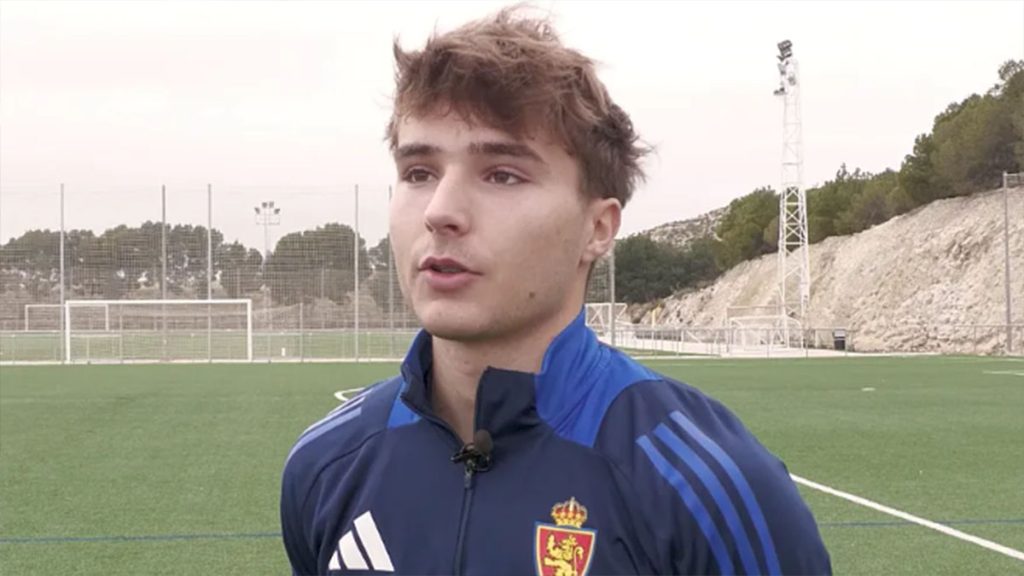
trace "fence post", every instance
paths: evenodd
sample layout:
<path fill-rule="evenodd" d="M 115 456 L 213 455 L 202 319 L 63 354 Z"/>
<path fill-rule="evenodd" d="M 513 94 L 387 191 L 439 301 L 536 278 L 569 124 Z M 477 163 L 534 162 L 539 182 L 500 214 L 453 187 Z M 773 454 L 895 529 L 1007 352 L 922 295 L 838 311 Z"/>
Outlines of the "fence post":
<path fill-rule="evenodd" d="M 62 338 L 64 342 L 64 361 L 69 364 L 71 361 L 71 342 L 70 337 L 71 333 L 70 326 L 70 312 L 71 308 L 67 302 L 65 302 L 62 310 L 64 331 L 63 329 Z"/>
<path fill-rule="evenodd" d="M 60 244 L 59 248 L 60 268 L 60 302 L 62 311 L 66 301 L 65 290 L 65 238 L 64 205 L 65 201 L 64 192 L 64 184 L 61 182 L 60 189 Z M 62 312 L 60 316 L 61 320 L 61 330 L 69 332 L 64 324 L 65 316 Z M 66 362 L 69 356 L 62 353 L 62 357 Z M 26 331 L 28 326 L 28 317 L 26 312 Z M 62 334 L 61 343 L 65 341 Z"/>
<path fill-rule="evenodd" d="M 394 314 L 394 279 L 395 275 L 393 254 L 389 234 L 388 236 L 388 259 L 389 263 L 388 268 L 388 301 L 389 313 L 388 311 L 389 323 L 390 344 L 389 357 L 395 357 L 395 337 Z M 388 186 L 388 198 L 389 206 L 392 199 L 393 192 L 392 185 Z"/>
<path fill-rule="evenodd" d="M 1009 205 L 1009 181 L 1011 175 L 1004 171 L 1003 175 L 1004 217 L 1004 241 L 1005 299 L 1006 333 L 1007 338 L 1006 349 L 1006 355 L 1010 355 L 1013 351 L 1012 336 L 1012 310 L 1011 287 L 1011 278 L 1009 248 L 1009 221 L 1008 217 Z M 1017 181 L 1018 186 L 1020 173 L 1014 175 Z"/>
<path fill-rule="evenodd" d="M 359 265 L 359 187 L 357 183 L 354 189 L 355 207 L 354 226 L 353 247 L 354 269 L 354 345 L 355 361 L 358 362 L 360 358 L 360 330 L 359 307 L 360 302 Z"/>
<path fill-rule="evenodd" d="M 212 363 L 212 307 L 211 303 L 212 299 L 212 286 L 213 276 L 212 272 L 213 266 L 212 259 L 212 184 L 208 184 L 207 189 L 207 210 L 208 214 L 207 223 L 207 272 L 206 276 L 207 286 L 207 339 L 208 361 Z"/>
<path fill-rule="evenodd" d="M 167 296 L 166 286 L 167 280 L 167 241 L 166 234 L 167 230 L 166 213 L 166 185 L 161 185 L 161 207 L 162 211 L 161 228 L 161 300 L 166 300 Z M 167 361 L 167 317 L 166 306 L 162 306 L 161 310 L 162 332 L 162 344 L 161 359 Z"/>
<path fill-rule="evenodd" d="M 616 320 L 615 265 L 615 248 L 613 243 L 610 257 L 609 268 L 610 303 L 611 308 L 610 313 L 610 343 L 613 348 L 616 346 Z"/>

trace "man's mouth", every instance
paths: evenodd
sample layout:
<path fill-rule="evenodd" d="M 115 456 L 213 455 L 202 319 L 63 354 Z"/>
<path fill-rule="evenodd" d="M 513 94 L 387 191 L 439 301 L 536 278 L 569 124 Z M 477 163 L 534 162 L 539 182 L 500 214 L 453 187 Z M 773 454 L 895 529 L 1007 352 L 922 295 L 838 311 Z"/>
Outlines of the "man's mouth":
<path fill-rule="evenodd" d="M 445 274 L 455 274 L 471 272 L 466 266 L 456 260 L 448 258 L 441 258 L 427 257 L 420 266 L 420 270 L 430 270 L 434 272 Z"/>

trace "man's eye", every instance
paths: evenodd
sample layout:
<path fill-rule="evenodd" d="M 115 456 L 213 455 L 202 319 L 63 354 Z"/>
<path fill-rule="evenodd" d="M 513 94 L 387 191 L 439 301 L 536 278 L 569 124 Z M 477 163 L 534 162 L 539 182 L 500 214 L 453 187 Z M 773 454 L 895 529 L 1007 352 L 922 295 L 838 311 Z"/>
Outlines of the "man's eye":
<path fill-rule="evenodd" d="M 428 181 L 431 175 L 426 169 L 414 168 L 406 172 L 406 180 L 411 183 L 422 183 Z"/>
<path fill-rule="evenodd" d="M 404 180 L 411 183 L 423 183 L 429 180 L 431 174 L 426 170 L 418 168 L 414 168 L 407 171 L 404 176 Z"/>
<path fill-rule="evenodd" d="M 487 178 L 488 181 L 496 184 L 509 186 L 523 183 L 524 179 L 510 172 L 501 170 L 497 170 L 489 174 Z"/>

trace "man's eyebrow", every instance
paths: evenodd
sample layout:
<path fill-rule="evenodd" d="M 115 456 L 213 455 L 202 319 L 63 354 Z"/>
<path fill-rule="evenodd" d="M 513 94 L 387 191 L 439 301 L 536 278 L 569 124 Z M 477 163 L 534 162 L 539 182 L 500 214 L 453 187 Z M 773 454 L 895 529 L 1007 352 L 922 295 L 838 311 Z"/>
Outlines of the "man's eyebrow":
<path fill-rule="evenodd" d="M 491 141 L 489 142 L 477 142 L 469 144 L 469 149 L 470 153 L 475 155 L 498 156 L 508 156 L 528 159 L 541 164 L 546 164 L 542 157 L 527 145 L 516 142 Z"/>
<path fill-rule="evenodd" d="M 397 160 L 415 156 L 426 156 L 438 154 L 442 151 L 438 146 L 422 143 L 414 143 L 416 142 L 398 146 L 394 153 L 394 158 Z"/>
<path fill-rule="evenodd" d="M 496 141 L 472 142 L 468 147 L 469 153 L 473 155 L 492 156 L 505 156 L 528 159 L 541 164 L 547 164 L 539 154 L 526 144 L 516 142 Z M 396 161 L 411 157 L 436 155 L 443 152 L 442 148 L 431 144 L 414 142 L 398 146 L 393 154 Z"/>

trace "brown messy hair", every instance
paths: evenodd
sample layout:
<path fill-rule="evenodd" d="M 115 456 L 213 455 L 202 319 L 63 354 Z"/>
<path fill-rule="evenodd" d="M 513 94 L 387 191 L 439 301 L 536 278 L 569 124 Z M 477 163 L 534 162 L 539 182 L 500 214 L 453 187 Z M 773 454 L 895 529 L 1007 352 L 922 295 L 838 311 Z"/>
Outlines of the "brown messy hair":
<path fill-rule="evenodd" d="M 420 51 L 403 51 L 396 37 L 393 48 L 396 63 L 394 111 L 385 135 L 393 152 L 397 146 L 398 125 L 405 117 L 454 112 L 467 122 L 477 120 L 488 126 L 505 132 L 518 139 L 530 133 L 533 128 L 545 127 L 579 162 L 583 192 L 591 198 L 617 198 L 625 207 L 638 183 L 645 178 L 639 162 L 649 149 L 640 145 L 629 116 L 611 100 L 604 85 L 598 80 L 593 60 L 564 46 L 547 20 L 519 17 L 520 5 L 440 35 L 434 34 Z"/>

